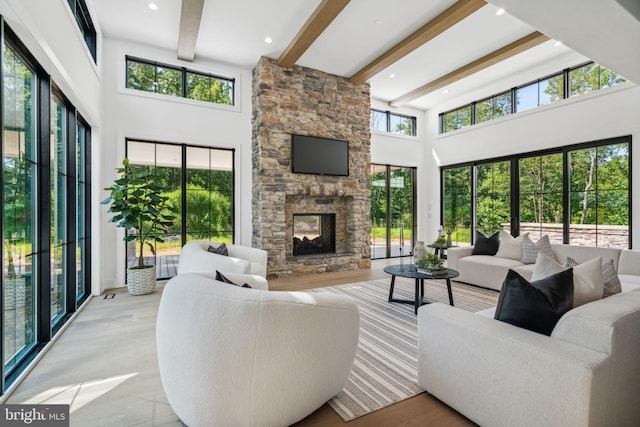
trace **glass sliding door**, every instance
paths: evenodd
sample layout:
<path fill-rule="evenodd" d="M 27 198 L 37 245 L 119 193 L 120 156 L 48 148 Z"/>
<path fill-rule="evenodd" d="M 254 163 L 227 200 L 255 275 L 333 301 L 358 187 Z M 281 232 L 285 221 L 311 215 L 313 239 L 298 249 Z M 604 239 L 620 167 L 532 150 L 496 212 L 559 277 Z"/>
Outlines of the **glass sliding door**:
<path fill-rule="evenodd" d="M 371 191 L 371 204 L 370 209 L 371 231 L 371 255 L 372 259 L 385 258 L 389 256 L 387 252 L 387 233 L 388 229 L 387 224 L 387 168 L 383 165 L 372 164 L 370 173 Z"/>
<path fill-rule="evenodd" d="M 135 173 L 153 173 L 159 181 L 159 186 L 165 190 L 161 193 L 169 198 L 171 203 L 180 213 L 182 194 L 182 149 L 180 145 L 175 145 L 134 141 L 127 141 L 127 156 Z M 165 278 L 172 277 L 175 273 L 181 246 L 181 238 L 180 215 L 174 225 L 166 234 L 161 236 L 163 242 L 151 242 L 155 250 L 151 251 L 146 245 L 143 252 L 145 265 L 155 265 L 157 278 Z M 135 241 L 130 241 L 127 246 L 127 266 L 136 265 L 141 254 L 139 244 Z"/>
<path fill-rule="evenodd" d="M 372 164 L 370 173 L 371 185 L 371 251 L 373 259 L 406 256 L 412 255 L 412 249 L 414 245 L 415 235 L 415 168 L 385 165 L 378 165 Z"/>
<path fill-rule="evenodd" d="M 51 155 L 50 159 L 51 193 L 51 251 L 50 255 L 51 265 L 51 317 L 53 325 L 66 312 L 66 287 L 67 271 L 66 267 L 67 247 L 67 172 L 67 110 L 63 103 L 56 97 L 52 97 L 51 104 Z"/>
<path fill-rule="evenodd" d="M 629 187 L 629 145 L 625 143 L 593 147 L 569 152 L 570 196 L 569 194 L 570 214 L 569 243 L 574 244 L 610 247 L 629 247 L 629 228 L 628 224 L 630 200 Z"/>
<path fill-rule="evenodd" d="M 475 210 L 476 220 L 476 229 L 485 235 L 490 235 L 505 228 L 510 230 L 511 206 L 511 180 L 510 161 L 499 162 L 476 165 L 476 206 Z"/>
<path fill-rule="evenodd" d="M 187 152 L 186 161 L 186 241 L 203 240 L 228 243 L 233 243 L 233 152 L 229 150 L 224 150 L 196 147 L 186 147 Z"/>
<path fill-rule="evenodd" d="M 528 233 L 534 241 L 547 234 L 552 243 L 563 243 L 563 153 L 555 153 L 546 155 L 524 158 L 519 161 L 520 190 L 519 194 L 520 206 L 519 216 L 520 220 L 519 228 L 520 234 Z"/>
<path fill-rule="evenodd" d="M 2 150 L 3 158 L 2 169 L 3 243 L 2 250 L 3 266 L 2 275 L 3 299 L 2 303 L 3 317 L 3 359 L 5 376 L 11 372 L 36 342 L 35 289 L 36 258 L 35 225 L 37 206 L 36 176 L 37 166 L 36 104 L 37 78 L 35 71 L 20 58 L 10 46 L 6 45 L 3 48 L 3 120 Z"/>
<path fill-rule="evenodd" d="M 442 192 L 443 196 L 442 204 L 443 204 L 443 225 L 445 232 L 451 229 L 452 245 L 467 245 L 472 243 L 472 167 L 470 166 L 456 168 L 444 169 L 442 178 L 443 186 Z"/>
<path fill-rule="evenodd" d="M 90 141 L 89 131 L 86 125 L 79 121 L 77 125 L 76 156 L 76 205 L 77 207 L 76 216 L 76 302 L 78 303 L 85 299 L 90 291 L 88 287 L 88 256 L 87 256 L 89 249 L 88 230 L 90 226 L 87 215 L 90 210 L 89 199 L 89 188 L 88 184 L 89 178 L 87 170 L 88 150 L 88 145 Z"/>
<path fill-rule="evenodd" d="M 183 144 L 161 143 L 133 140 L 127 140 L 127 156 L 131 164 L 141 171 L 150 171 L 157 175 L 164 190 L 163 195 L 168 196 L 171 203 L 176 210 L 176 221 L 163 238 L 164 242 L 160 242 L 155 245 L 155 255 L 145 248 L 146 263 L 156 265 L 157 279 L 164 279 L 177 275 L 178 256 L 184 243 L 195 240 L 204 240 L 233 243 L 234 235 L 234 151 L 230 150 L 189 146 Z M 139 248 L 135 247 L 134 242 L 129 242 L 127 248 L 127 266 L 135 264 L 139 256 Z"/>

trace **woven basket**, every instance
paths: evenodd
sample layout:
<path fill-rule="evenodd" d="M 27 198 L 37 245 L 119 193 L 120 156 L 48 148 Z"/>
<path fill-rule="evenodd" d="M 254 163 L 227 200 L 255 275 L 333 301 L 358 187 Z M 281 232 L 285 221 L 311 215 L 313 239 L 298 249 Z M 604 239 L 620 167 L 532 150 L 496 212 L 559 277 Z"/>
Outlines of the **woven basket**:
<path fill-rule="evenodd" d="M 156 283 L 156 270 L 155 265 L 151 267 L 142 269 L 127 269 L 127 285 L 129 293 L 135 296 L 148 294 L 155 291 Z"/>

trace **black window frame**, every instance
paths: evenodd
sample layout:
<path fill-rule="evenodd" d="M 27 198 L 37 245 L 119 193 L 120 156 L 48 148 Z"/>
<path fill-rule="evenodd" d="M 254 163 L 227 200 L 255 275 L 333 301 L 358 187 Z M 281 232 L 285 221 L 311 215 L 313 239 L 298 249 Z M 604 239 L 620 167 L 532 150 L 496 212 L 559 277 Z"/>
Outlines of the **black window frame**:
<path fill-rule="evenodd" d="M 33 320 L 35 324 L 35 334 L 33 342 L 24 352 L 13 366 L 6 368 L 4 358 L 4 327 L 0 332 L 0 352 L 3 356 L 0 366 L 0 395 L 4 394 L 7 390 L 29 367 L 38 355 L 86 300 L 91 292 L 91 262 L 90 253 L 86 260 L 85 267 L 89 273 L 84 284 L 85 294 L 82 298 L 76 299 L 76 282 L 74 274 L 68 274 L 64 283 L 66 299 L 65 310 L 55 320 L 51 318 L 51 265 L 49 257 L 51 238 L 51 169 L 54 165 L 50 164 L 51 99 L 54 94 L 67 106 L 67 121 L 75 124 L 73 129 L 67 128 L 67 144 L 75 144 L 75 125 L 80 113 L 56 86 L 49 75 L 0 15 L 0 46 L 8 45 L 34 72 L 36 77 L 35 102 L 36 127 L 35 140 L 37 174 L 36 179 L 36 195 L 38 203 L 34 221 L 38 226 L 31 231 L 34 235 L 34 247 L 32 251 L 35 257 L 33 268 L 34 305 Z M 77 209 L 75 201 L 68 198 L 65 207 L 68 219 L 65 225 L 72 234 L 68 237 L 71 243 L 75 237 L 75 225 L 73 212 Z M 87 230 L 91 231 L 91 203 L 88 197 L 85 207 L 85 219 Z M 0 87 L 0 122 L 4 128 L 4 82 Z M 64 266 L 75 272 L 75 250 Z M 0 51 L 0 80 L 4 80 L 3 55 Z M 67 159 L 67 168 L 71 168 L 75 163 L 75 155 Z M 0 320 L 4 323 L 4 304 L 0 301 Z M 88 131 L 87 148 L 91 145 L 89 125 L 85 123 Z M 0 286 L 0 300 L 4 302 L 3 286 Z M 91 164 L 90 150 L 87 154 L 87 167 Z M 91 177 L 89 169 L 87 185 L 91 189 Z M 72 179 L 66 183 L 72 186 L 76 182 Z M 0 142 L 2 141 L 4 132 L 0 132 Z M 0 274 L 0 282 L 5 279 Z"/>
<path fill-rule="evenodd" d="M 519 112 L 517 108 L 517 91 L 536 84 L 537 100 L 537 106 L 525 109 L 520 111 L 527 111 L 545 105 L 551 104 L 564 99 L 568 99 L 579 95 L 571 95 L 569 81 L 571 71 L 581 68 L 587 65 L 594 64 L 598 67 L 598 90 L 603 89 L 601 82 L 601 76 L 604 70 L 611 71 L 592 61 L 587 62 L 567 68 L 559 72 L 555 72 L 512 88 L 508 90 L 468 103 L 446 111 L 439 113 L 438 118 L 438 122 L 439 134 L 444 134 L 456 130 L 477 124 L 476 119 L 476 108 L 477 104 L 511 92 L 511 113 L 505 115 L 513 114 Z M 563 80 L 562 85 L 562 97 L 558 100 L 543 104 L 540 104 L 540 83 L 557 76 L 562 76 Z M 471 107 L 471 124 L 447 131 L 445 131 L 444 123 L 445 116 L 468 107 Z M 485 123 L 494 119 L 488 119 L 479 123 Z M 622 83 L 628 81 L 624 77 L 619 76 L 625 80 Z"/>
<path fill-rule="evenodd" d="M 417 118 L 414 116 L 392 112 L 388 110 L 383 110 L 375 108 L 370 109 L 371 112 L 375 111 L 377 113 L 384 114 L 386 118 L 386 131 L 375 130 L 376 132 L 380 132 L 389 133 L 395 135 L 413 137 L 417 137 Z M 395 132 L 391 130 L 391 116 L 402 118 L 400 119 L 408 119 L 411 121 L 412 131 L 411 135 Z"/>
<path fill-rule="evenodd" d="M 160 67 L 181 73 L 181 91 L 180 98 L 209 103 L 215 105 L 219 105 L 236 106 L 236 79 L 231 77 L 225 77 L 217 74 L 209 73 L 184 67 L 177 66 L 157 61 L 154 61 L 130 55 L 125 55 L 125 87 L 129 89 L 150 93 L 155 93 L 160 95 L 173 96 L 171 95 L 162 93 L 157 91 L 157 78 L 154 86 L 155 90 L 153 92 L 129 87 L 129 63 L 132 62 L 144 65 L 153 66 L 155 69 L 155 74 L 157 77 L 157 68 Z M 218 80 L 231 84 L 231 104 L 218 103 L 211 101 L 196 100 L 188 96 L 187 81 L 187 74 L 194 74 L 207 77 L 211 79 Z"/>
<path fill-rule="evenodd" d="M 97 64 L 97 33 L 87 6 L 85 0 L 68 0 L 71 11 L 75 18 L 79 29 L 83 36 L 84 40 L 95 63 Z"/>
<path fill-rule="evenodd" d="M 440 167 L 440 223 L 443 224 L 445 213 L 444 195 L 445 171 L 452 169 L 465 168 L 471 168 L 471 195 L 469 201 L 471 209 L 471 244 L 473 244 L 477 225 L 476 219 L 477 215 L 476 196 L 477 187 L 476 176 L 476 166 L 486 164 L 507 161 L 511 161 L 511 199 L 510 214 L 511 222 L 510 227 L 511 233 L 514 237 L 520 234 L 519 199 L 520 189 L 519 163 L 521 159 L 556 154 L 561 154 L 563 158 L 563 186 L 562 190 L 563 194 L 562 208 L 563 212 L 563 244 L 569 244 L 569 232 L 571 224 L 570 216 L 568 171 L 569 153 L 575 151 L 624 143 L 628 144 L 629 167 L 628 172 L 628 241 L 629 245 L 628 249 L 632 249 L 632 197 L 633 193 L 632 184 L 632 158 L 632 134 L 622 136 L 546 149 L 493 158 L 483 159 Z"/>

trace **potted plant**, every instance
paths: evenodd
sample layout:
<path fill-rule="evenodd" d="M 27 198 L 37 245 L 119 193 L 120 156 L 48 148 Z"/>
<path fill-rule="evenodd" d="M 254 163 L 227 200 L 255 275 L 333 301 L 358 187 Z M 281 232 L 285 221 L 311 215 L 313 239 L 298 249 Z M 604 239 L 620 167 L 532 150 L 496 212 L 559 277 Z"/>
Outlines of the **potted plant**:
<path fill-rule="evenodd" d="M 156 283 L 156 270 L 154 265 L 144 265 L 144 249 L 146 245 L 155 256 L 155 249 L 154 243 L 163 242 L 162 236 L 175 221 L 174 209 L 168 201 L 169 197 L 161 194 L 161 188 L 158 184 L 158 177 L 151 173 L 135 173 L 131 167 L 127 158 L 122 161 L 123 167 L 117 169 L 119 176 L 110 187 L 104 188 L 111 194 L 100 203 L 109 206 L 108 212 L 114 214 L 109 221 L 126 230 L 133 230 L 133 233 L 125 233 L 124 241 L 129 242 L 134 240 L 139 248 L 138 264 L 127 269 L 127 284 L 129 291 L 132 295 L 141 295 L 154 292 Z"/>
<path fill-rule="evenodd" d="M 424 257 L 417 262 L 417 265 L 419 272 L 424 272 L 430 274 L 437 274 L 441 273 L 444 269 L 443 265 L 443 261 L 440 256 L 434 253 L 427 252 Z"/>

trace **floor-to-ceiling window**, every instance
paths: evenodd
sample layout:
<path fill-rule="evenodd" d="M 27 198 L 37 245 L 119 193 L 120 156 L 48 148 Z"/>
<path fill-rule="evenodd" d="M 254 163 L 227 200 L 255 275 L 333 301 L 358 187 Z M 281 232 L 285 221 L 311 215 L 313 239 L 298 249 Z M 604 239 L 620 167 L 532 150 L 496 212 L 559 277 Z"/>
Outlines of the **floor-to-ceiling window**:
<path fill-rule="evenodd" d="M 468 164 L 442 168 L 442 194 L 441 198 L 443 225 L 454 229 L 453 240 L 457 243 L 473 243 L 473 235 L 469 230 L 476 230 L 486 235 L 502 229 L 518 235 L 527 233 L 535 240 L 547 234 L 552 242 L 624 248 L 630 247 L 631 189 L 630 163 L 631 151 L 631 137 L 627 136 L 562 147 L 542 152 L 526 153 L 495 161 L 485 160 Z"/>
<path fill-rule="evenodd" d="M 19 56 L 11 45 L 4 44 L 2 55 L 3 98 L 2 171 L 2 214 L 3 245 L 2 249 L 3 267 L 2 287 L 3 293 L 3 358 L 5 375 L 13 370 L 36 343 L 35 294 L 35 260 L 37 255 L 35 224 L 37 208 L 37 110 L 38 78 L 35 70 Z"/>
<path fill-rule="evenodd" d="M 127 156 L 132 166 L 152 171 L 177 212 L 176 222 L 163 237 L 164 242 L 155 243 L 155 255 L 145 251 L 146 263 L 155 265 L 158 279 L 175 276 L 180 249 L 187 241 L 204 240 L 233 243 L 234 235 L 234 192 L 233 188 L 234 176 L 234 150 L 191 146 L 184 144 L 163 143 L 137 140 L 127 140 Z M 127 265 L 135 265 L 139 256 L 139 249 L 132 240 L 127 248 Z"/>
<path fill-rule="evenodd" d="M 472 218 L 472 168 L 469 166 L 445 169 L 442 178 L 442 203 L 443 215 L 441 224 L 445 232 L 451 233 L 452 243 L 458 245 L 471 242 Z"/>
<path fill-rule="evenodd" d="M 2 96 L 0 100 L 2 115 L 2 131 L 0 138 L 3 159 L 0 186 L 2 193 L 2 261 L 0 317 L 2 321 L 0 348 L 3 360 L 0 382 L 0 394 L 6 390 L 86 299 L 90 291 L 90 257 L 88 253 L 88 231 L 91 219 L 89 198 L 90 174 L 87 169 L 90 162 L 90 128 L 86 122 L 79 126 L 77 111 L 16 36 L 0 17 Z M 82 172 L 75 168 L 81 164 L 85 166 Z M 82 243 L 77 236 L 83 236 Z"/>
<path fill-rule="evenodd" d="M 415 180 L 415 168 L 396 166 L 372 164 L 370 169 L 371 191 L 371 238 L 372 244 L 371 253 L 372 259 L 405 256 L 411 255 L 414 244 L 416 231 L 415 212 L 416 195 Z"/>

